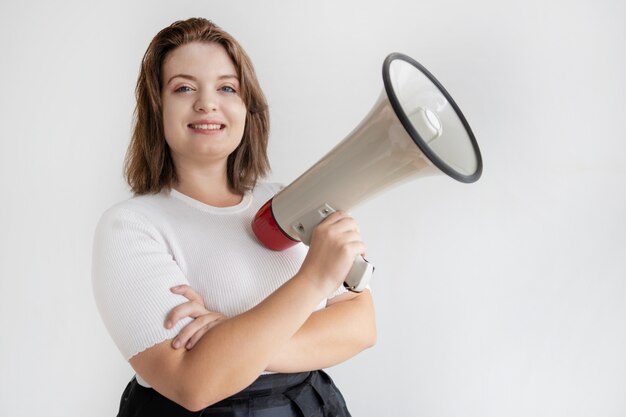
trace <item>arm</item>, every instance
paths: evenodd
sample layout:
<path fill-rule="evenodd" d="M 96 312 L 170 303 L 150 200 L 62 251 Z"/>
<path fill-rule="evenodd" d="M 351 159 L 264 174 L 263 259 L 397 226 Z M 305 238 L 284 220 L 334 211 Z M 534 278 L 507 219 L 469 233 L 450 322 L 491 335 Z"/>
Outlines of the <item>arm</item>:
<path fill-rule="evenodd" d="M 373 304 L 370 290 L 366 290 L 360 294 L 346 293 L 331 300 L 326 308 L 313 313 L 302 326 L 277 354 L 271 360 L 267 370 L 277 372 L 298 372 L 326 368 L 341 363 L 373 345 L 376 339 L 376 329 Z"/>
<path fill-rule="evenodd" d="M 360 294 L 346 293 L 331 299 L 325 309 L 314 312 L 271 360 L 267 370 L 274 372 L 301 372 L 329 367 L 345 361 L 374 344 L 376 337 L 376 328 L 371 293 L 367 290 Z M 190 350 L 207 331 L 225 317 L 207 310 L 204 305 L 200 296 L 190 287 L 182 288 L 172 290 L 186 296 L 190 301 L 174 308 L 168 315 L 168 322 L 174 323 L 185 317 L 191 317 L 195 319 L 185 327 L 174 340 L 173 347 L 178 348 L 184 346 Z"/>
<path fill-rule="evenodd" d="M 269 366 L 270 362 L 305 322 L 319 302 L 338 285 L 351 267 L 354 257 L 366 252 L 353 220 L 343 213 L 334 213 L 316 228 L 309 252 L 298 274 L 254 308 L 236 317 L 222 320 L 205 333 L 192 350 L 174 349 L 169 339 L 139 353 L 130 359 L 131 365 L 147 382 L 163 395 L 191 410 L 199 410 L 245 388 L 264 370 Z"/>
<path fill-rule="evenodd" d="M 208 331 L 198 342 L 192 350 L 174 349 L 169 341 L 162 342 L 138 354 L 130 359 L 130 363 L 137 372 L 160 393 L 188 409 L 196 411 L 231 395 L 246 387 L 265 369 L 276 351 L 295 333 L 325 294 L 307 274 L 301 274 L 294 277 L 256 307 L 238 316 L 223 320 Z M 295 298 L 299 298 L 298 304 L 291 301 Z"/>

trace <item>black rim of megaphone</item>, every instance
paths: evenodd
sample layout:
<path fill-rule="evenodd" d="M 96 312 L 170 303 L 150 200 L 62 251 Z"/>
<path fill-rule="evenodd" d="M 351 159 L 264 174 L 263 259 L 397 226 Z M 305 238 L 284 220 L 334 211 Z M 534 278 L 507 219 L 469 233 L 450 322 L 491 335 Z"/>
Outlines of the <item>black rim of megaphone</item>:
<path fill-rule="evenodd" d="M 440 82 L 422 65 L 410 57 L 401 53 L 391 53 L 386 58 L 383 65 L 383 79 L 386 92 L 393 109 L 404 127 L 418 147 L 431 161 L 439 169 L 451 177 L 461 182 L 470 183 L 477 181 L 480 177 L 482 172 L 482 157 L 475 137 L 467 121 L 457 105 L 450 95 Z M 475 172 L 470 175 L 464 175 L 453 168 L 432 151 L 424 140 L 415 129 L 404 111 L 394 90 L 391 81 L 389 70 L 391 63 L 397 59 L 402 60 L 411 64 L 430 79 L 445 97 L 452 107 L 461 121 L 469 136 L 477 159 L 477 166 Z"/>

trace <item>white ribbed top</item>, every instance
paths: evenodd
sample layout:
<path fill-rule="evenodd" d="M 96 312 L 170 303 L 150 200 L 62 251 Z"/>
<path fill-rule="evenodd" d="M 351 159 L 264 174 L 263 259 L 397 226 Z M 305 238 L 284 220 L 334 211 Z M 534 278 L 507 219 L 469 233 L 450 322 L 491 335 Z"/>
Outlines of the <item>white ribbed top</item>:
<path fill-rule="evenodd" d="M 260 302 L 297 272 L 306 254 L 306 246 L 299 244 L 281 253 L 268 250 L 257 241 L 251 229 L 251 222 L 258 209 L 280 189 L 277 184 L 259 183 L 251 193 L 247 193 L 238 205 L 224 208 L 209 206 L 174 190 L 165 190 L 158 194 L 134 197 L 116 205 L 104 213 L 96 229 L 93 250 L 92 277 L 95 299 L 105 326 L 126 360 L 151 346 L 176 336 L 191 319 L 185 319 L 169 330 L 164 327 L 165 315 L 174 307 L 188 300 L 183 297 L 172 293 L 169 288 L 181 284 L 188 284 L 201 294 L 209 310 L 219 312 L 230 317 L 246 311 Z M 332 296 L 344 293 L 341 286 Z M 324 302 L 317 308 L 324 308 Z"/>

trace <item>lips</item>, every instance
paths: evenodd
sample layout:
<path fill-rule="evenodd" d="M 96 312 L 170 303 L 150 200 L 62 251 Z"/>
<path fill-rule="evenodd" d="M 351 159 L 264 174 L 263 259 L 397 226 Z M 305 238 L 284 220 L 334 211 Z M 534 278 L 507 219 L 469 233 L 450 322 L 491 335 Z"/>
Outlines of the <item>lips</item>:
<path fill-rule="evenodd" d="M 225 124 L 223 124 L 217 121 L 210 121 L 202 120 L 196 121 L 191 123 L 186 126 L 194 130 L 205 131 L 217 131 L 221 130 L 225 128 Z"/>

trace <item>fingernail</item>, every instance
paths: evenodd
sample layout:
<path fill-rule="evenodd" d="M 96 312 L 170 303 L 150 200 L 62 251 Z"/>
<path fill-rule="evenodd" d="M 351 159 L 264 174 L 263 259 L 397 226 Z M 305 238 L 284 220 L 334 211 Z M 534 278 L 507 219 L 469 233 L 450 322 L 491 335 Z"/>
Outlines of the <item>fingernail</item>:
<path fill-rule="evenodd" d="M 180 342 L 179 340 L 175 340 L 173 344 L 173 346 L 176 350 L 177 349 L 180 347 Z"/>
<path fill-rule="evenodd" d="M 167 322 L 166 320 L 165 327 L 168 329 L 172 327 L 172 325 L 171 321 L 168 320 Z"/>
<path fill-rule="evenodd" d="M 175 286 L 171 288 L 171 291 L 176 291 L 181 287 L 179 286 Z"/>

